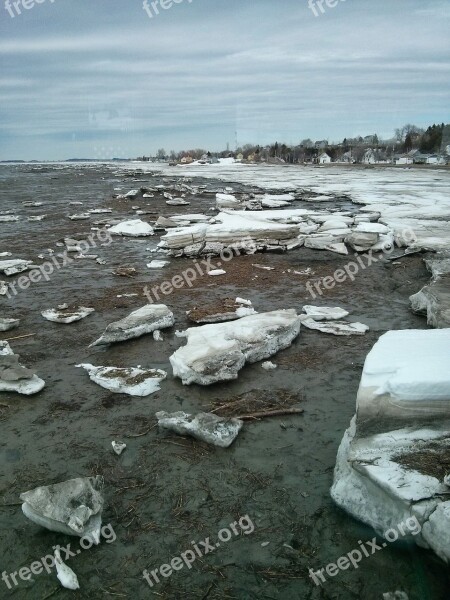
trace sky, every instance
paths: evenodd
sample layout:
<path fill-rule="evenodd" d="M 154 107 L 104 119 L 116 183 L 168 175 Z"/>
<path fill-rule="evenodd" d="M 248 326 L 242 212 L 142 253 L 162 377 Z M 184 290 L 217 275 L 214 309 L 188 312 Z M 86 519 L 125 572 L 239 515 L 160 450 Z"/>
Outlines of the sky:
<path fill-rule="evenodd" d="M 314 0 L 160 0 L 146 11 L 141 0 L 19 0 L 8 9 L 4 0 L 0 0 L 0 160 L 17 159 L 57 160 L 77 157 L 104 158 L 152 155 L 161 147 L 168 151 L 202 147 L 214 151 L 249 143 L 264 145 L 276 141 L 295 145 L 304 139 L 340 141 L 345 137 L 374 134 L 389 139 L 397 128 L 409 122 L 424 127 L 434 123 L 450 122 L 450 0 L 323 0 L 323 14 Z"/>

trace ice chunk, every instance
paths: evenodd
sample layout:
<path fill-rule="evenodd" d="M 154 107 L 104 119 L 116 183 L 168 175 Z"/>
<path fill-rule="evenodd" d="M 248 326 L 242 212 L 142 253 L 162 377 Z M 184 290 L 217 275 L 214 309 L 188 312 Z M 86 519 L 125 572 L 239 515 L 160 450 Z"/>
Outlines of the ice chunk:
<path fill-rule="evenodd" d="M 154 260 L 147 264 L 147 266 L 148 268 L 153 269 L 159 269 L 164 267 L 170 264 L 170 262 L 169 261 L 159 260 Z"/>
<path fill-rule="evenodd" d="M 0 341 L 0 391 L 15 392 L 26 395 L 31 395 L 37 393 L 43 389 L 45 382 L 35 375 L 33 371 L 25 367 L 19 363 L 20 356 L 14 354 L 7 341 Z"/>
<path fill-rule="evenodd" d="M 170 430 L 182 435 L 189 435 L 195 438 L 210 444 L 224 448 L 229 447 L 234 441 L 238 435 L 243 425 L 243 421 L 235 418 L 225 418 L 219 417 L 211 413 L 199 413 L 195 416 L 182 412 L 169 413 L 162 411 L 155 414 L 160 428 Z"/>
<path fill-rule="evenodd" d="M 303 307 L 303 311 L 306 312 L 307 316 L 317 321 L 327 320 L 335 320 L 342 319 L 349 315 L 349 312 L 343 309 L 336 307 L 335 308 L 329 307 L 319 307 L 315 306 L 305 305 Z"/>
<path fill-rule="evenodd" d="M 92 308 L 80 307 L 78 309 L 68 310 L 65 304 L 65 308 L 56 310 L 54 309 L 49 309 L 41 312 L 41 315 L 46 319 L 52 322 L 58 323 L 69 324 L 81 320 L 96 311 Z"/>
<path fill-rule="evenodd" d="M 52 485 L 39 487 L 21 494 L 19 498 L 23 501 L 22 510 L 25 516 L 35 523 L 50 530 L 80 537 L 89 536 L 97 544 L 100 538 L 101 516 L 104 501 L 101 492 L 103 485 L 103 477 L 98 476 L 94 477 L 78 478 Z"/>
<path fill-rule="evenodd" d="M 173 313 L 164 305 L 147 304 L 143 307 L 130 313 L 128 316 L 107 326 L 106 330 L 100 338 L 90 345 L 93 346 L 124 341 L 150 333 L 156 330 L 171 327 L 175 322 Z"/>
<path fill-rule="evenodd" d="M 160 382 L 166 378 L 167 373 L 162 370 L 135 368 L 122 368 L 98 366 L 94 366 L 90 364 L 79 364 L 75 367 L 81 367 L 87 371 L 91 380 L 104 388 L 116 393 L 120 393 L 127 394 L 131 396 L 144 397 L 156 392 L 160 389 Z"/>
<path fill-rule="evenodd" d="M 112 441 L 112 446 L 113 450 L 116 454 L 120 456 L 127 446 L 126 444 L 122 442 Z"/>
<path fill-rule="evenodd" d="M 151 236 L 154 234 L 153 228 L 147 223 L 139 219 L 124 221 L 116 225 L 109 228 L 108 232 L 112 234 L 132 237 Z"/>
<path fill-rule="evenodd" d="M 301 315 L 301 320 L 303 325 L 310 329 L 317 330 L 323 333 L 331 334 L 339 336 L 364 335 L 370 328 L 366 325 L 358 322 L 354 323 L 343 321 L 317 321 L 307 315 Z"/>
<path fill-rule="evenodd" d="M 181 378 L 185 385 L 196 383 L 203 385 L 209 385 L 216 382 L 236 379 L 239 371 L 247 362 L 252 363 L 268 358 L 290 345 L 300 332 L 300 319 L 294 310 L 280 310 L 271 312 L 252 315 L 231 322 L 207 325 L 186 330 L 187 345 L 177 350 L 170 358 L 174 375 Z"/>
<path fill-rule="evenodd" d="M 2 332 L 10 330 L 19 326 L 20 322 L 20 320 L 18 319 L 6 318 L 0 318 L 0 332 Z"/>
<path fill-rule="evenodd" d="M 80 588 L 78 580 L 76 575 L 73 570 L 69 567 L 62 561 L 59 548 L 57 547 L 55 551 L 55 564 L 57 573 L 57 577 L 63 587 L 68 589 L 75 590 Z"/>

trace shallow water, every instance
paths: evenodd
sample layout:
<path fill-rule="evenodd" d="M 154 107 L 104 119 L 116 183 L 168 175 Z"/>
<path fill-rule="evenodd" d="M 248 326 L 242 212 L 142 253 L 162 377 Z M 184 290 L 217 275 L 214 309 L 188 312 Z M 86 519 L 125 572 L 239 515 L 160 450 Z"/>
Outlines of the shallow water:
<path fill-rule="evenodd" d="M 51 552 L 53 544 L 78 546 L 78 540 L 40 529 L 22 516 L 18 495 L 25 490 L 79 476 L 104 474 L 106 504 L 103 521 L 112 525 L 117 539 L 82 552 L 68 562 L 78 575 L 82 590 L 71 592 L 61 589 L 55 576 L 44 573 L 9 589 L 0 580 L 0 598 L 98 598 L 281 599 L 318 598 L 377 600 L 387 591 L 404 590 L 411 600 L 440 600 L 448 597 L 450 578 L 447 568 L 433 553 L 405 544 L 393 544 L 361 562 L 358 569 L 342 571 L 319 589 L 308 576 L 308 568 L 319 569 L 374 537 L 373 531 L 336 508 L 329 495 L 337 448 L 354 412 L 356 393 L 365 356 L 380 335 L 390 329 L 427 328 L 426 322 L 409 311 L 408 298 L 430 279 L 420 256 L 411 256 L 397 265 L 382 261 L 313 301 L 305 286 L 307 278 L 291 273 L 311 267 L 318 278 L 348 263 L 348 257 L 301 248 L 283 255 L 267 254 L 234 258 L 222 278 L 199 277 L 192 289 L 184 287 L 163 299 L 177 317 L 174 329 L 163 332 L 164 342 L 156 342 L 149 336 L 102 348 L 87 348 L 108 324 L 146 303 L 142 287 L 156 285 L 191 266 L 192 261 L 174 258 L 164 271 L 151 271 L 144 266 L 159 255 L 147 251 L 158 243 L 158 236 L 141 241 L 116 237 L 110 245 L 91 249 L 108 262 L 104 266 L 90 260 L 75 261 L 11 299 L 0 296 L 1 316 L 22 318 L 20 328 L 2 334 L 0 339 L 33 334 L 10 342 L 12 349 L 48 383 L 40 394 L 30 397 L 2 393 L 0 411 L 1 426 L 0 456 L 2 479 L 0 489 L 1 571 L 14 572 Z M 0 252 L 11 251 L 14 257 L 34 259 L 47 249 L 62 250 L 56 244 L 66 236 L 85 237 L 94 222 L 114 217 L 131 217 L 135 204 L 154 212 L 142 219 L 208 210 L 214 203 L 213 193 L 192 198 L 190 207 L 167 207 L 163 198 L 123 201 L 112 199 L 114 188 L 130 189 L 175 181 L 172 170 L 158 175 L 127 172 L 129 167 L 88 165 L 38 166 L 0 166 L 0 209 L 22 216 L 18 223 L 0 223 Z M 304 329 L 292 346 L 272 359 L 279 369 L 267 373 L 257 364 L 244 367 L 237 381 L 205 388 L 183 385 L 172 377 L 168 358 L 184 341 L 174 336 L 174 330 L 187 328 L 186 309 L 224 296 L 250 298 L 258 311 L 301 307 L 315 302 L 349 309 L 353 320 L 368 324 L 372 329 L 365 337 L 339 338 Z M 211 448 L 190 440 L 157 432 L 153 414 L 159 410 L 205 411 L 214 399 L 230 400 L 254 390 L 257 396 L 292 394 L 305 414 L 249 423 L 229 450 Z M 73 366 L 81 362 L 115 366 L 142 366 L 165 369 L 169 374 L 160 392 L 146 398 L 134 398 L 110 393 L 91 382 L 84 371 Z M 255 526 L 253 533 L 237 537 L 152 588 L 141 578 L 143 569 L 153 570 L 192 547 L 191 542 L 216 537 L 219 531 L 247 514 Z M 39 312 L 66 302 L 96 308 L 96 313 L 70 326 L 45 322 Z M 112 207 L 113 215 L 93 215 L 89 221 L 70 221 L 66 216 L 96 207 Z M 119 265 L 135 266 L 137 276 L 127 279 L 111 273 Z M 111 440 L 123 440 L 129 446 L 119 458 L 112 453 Z M 223 188 L 224 182 L 211 179 L 204 181 L 211 193 Z M 251 191 L 254 181 L 232 184 L 236 190 Z M 43 222 L 27 222 L 26 215 L 48 214 Z M 256 262 L 276 268 L 268 273 L 251 266 Z M 43 207 L 23 207 L 25 201 L 44 201 Z M 140 296 L 117 299 L 117 295 L 131 292 Z M 67 206 L 70 201 L 82 201 L 84 206 Z"/>

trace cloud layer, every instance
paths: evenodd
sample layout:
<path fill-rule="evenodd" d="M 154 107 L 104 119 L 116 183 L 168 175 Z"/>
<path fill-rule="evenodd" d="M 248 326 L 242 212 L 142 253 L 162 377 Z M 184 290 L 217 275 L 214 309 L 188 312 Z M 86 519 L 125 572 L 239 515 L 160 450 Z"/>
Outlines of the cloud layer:
<path fill-rule="evenodd" d="M 46 0 L 12 19 L 0 0 L 0 158 L 58 159 L 79 156 L 133 156 L 152 153 L 158 148 L 208 147 L 216 150 L 237 143 L 278 141 L 297 143 L 304 138 L 339 140 L 346 136 L 374 133 L 391 136 L 394 128 L 410 121 L 422 125 L 449 120 L 450 73 L 449 2 L 413 0 L 345 0 L 316 18 L 305 0 L 184 0 L 150 19 L 138 0 Z"/>

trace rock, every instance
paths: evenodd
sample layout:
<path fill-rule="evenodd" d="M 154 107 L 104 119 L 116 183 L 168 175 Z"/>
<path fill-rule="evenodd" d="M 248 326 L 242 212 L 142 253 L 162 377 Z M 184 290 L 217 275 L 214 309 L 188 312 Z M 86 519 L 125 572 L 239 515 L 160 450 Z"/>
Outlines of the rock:
<path fill-rule="evenodd" d="M 147 304 L 143 307 L 130 313 L 128 316 L 107 326 L 106 330 L 101 337 L 89 346 L 93 346 L 124 341 L 144 335 L 160 329 L 171 327 L 175 321 L 173 313 L 164 305 Z"/>
<path fill-rule="evenodd" d="M 68 589 L 75 590 L 80 588 L 78 580 L 76 575 L 73 570 L 69 567 L 62 561 L 59 548 L 55 549 L 55 564 L 57 573 L 57 577 L 63 587 Z"/>
<path fill-rule="evenodd" d="M 156 392 L 160 389 L 160 382 L 164 380 L 167 376 L 166 372 L 162 370 L 135 368 L 122 368 L 98 366 L 94 366 L 90 364 L 79 364 L 75 366 L 85 369 L 88 373 L 91 380 L 102 387 L 116 393 L 120 393 L 127 394 L 131 396 L 144 397 Z"/>
<path fill-rule="evenodd" d="M 183 334 L 187 339 L 187 345 L 177 350 L 170 358 L 174 376 L 181 378 L 184 385 L 195 383 L 207 385 L 220 381 L 235 380 L 246 362 L 253 363 L 270 357 L 290 345 L 300 332 L 300 319 L 294 310 L 280 310 L 271 312 L 251 315 L 235 321 L 206 325 L 200 327 L 187 329 Z"/>
<path fill-rule="evenodd" d="M 103 477 L 98 476 L 94 477 L 78 478 L 52 485 L 39 487 L 21 494 L 19 498 L 23 501 L 22 510 L 25 516 L 36 524 L 53 531 L 81 537 L 89 536 L 97 545 L 100 539 L 101 517 L 104 502 L 101 492 L 103 485 Z"/>
<path fill-rule="evenodd" d="M 20 356 L 13 353 L 7 341 L 0 341 L 0 391 L 15 392 L 26 395 L 31 395 L 37 393 L 43 389 L 45 382 L 35 375 L 34 371 L 28 369 L 19 363 Z"/>
<path fill-rule="evenodd" d="M 401 591 L 397 591 L 393 592 L 388 592 L 383 594 L 383 600 L 409 600 L 409 598 L 407 594 Z"/>
<path fill-rule="evenodd" d="M 445 258 L 431 259 L 425 261 L 427 267 L 431 272 L 433 276 L 431 282 L 415 294 L 410 297 L 411 310 L 416 313 L 426 315 L 428 324 L 436 328 L 450 328 L 450 258 L 444 257 Z"/>
<path fill-rule="evenodd" d="M 69 324 L 81 320 L 96 311 L 92 308 L 80 307 L 76 310 L 67 310 L 67 305 L 61 305 L 65 307 L 63 308 L 58 307 L 58 310 L 53 309 L 49 309 L 41 312 L 42 316 L 49 321 L 57 323 Z"/>
<path fill-rule="evenodd" d="M 116 454 L 120 456 L 127 446 L 126 444 L 122 442 L 112 441 L 112 446 L 113 450 Z"/>
<path fill-rule="evenodd" d="M 336 307 L 335 308 L 329 307 L 319 307 L 315 306 L 305 305 L 303 307 L 303 311 L 306 312 L 307 316 L 317 321 L 327 320 L 335 320 L 342 319 L 349 315 L 349 312 L 343 309 Z"/>
<path fill-rule="evenodd" d="M 356 402 L 356 415 L 345 433 L 338 452 L 331 495 L 337 504 L 352 515 L 372 527 L 381 535 L 391 529 L 400 530 L 399 524 L 407 525 L 407 532 L 398 537 L 416 542 L 419 546 L 433 549 L 445 562 L 450 562 L 450 505 L 445 469 L 439 458 L 450 456 L 450 373 L 447 360 L 450 355 L 450 329 L 418 330 L 390 331 L 380 338 L 366 358 Z"/>
<path fill-rule="evenodd" d="M 152 227 L 147 223 L 139 219 L 124 221 L 116 225 L 109 228 L 108 231 L 111 234 L 133 237 L 137 237 L 150 236 L 154 235 L 154 231 Z"/>
<path fill-rule="evenodd" d="M 195 416 L 182 412 L 169 413 L 162 411 L 155 414 L 160 428 L 170 430 L 181 435 L 189 435 L 199 440 L 219 447 L 226 448 L 230 446 L 237 437 L 243 425 L 243 421 L 235 418 L 222 418 L 210 413 L 199 413 Z"/>
<path fill-rule="evenodd" d="M 301 321 L 303 325 L 310 329 L 317 330 L 323 333 L 331 334 L 339 336 L 364 335 L 369 330 L 368 326 L 358 322 L 354 323 L 343 321 L 317 321 L 306 315 L 305 316 L 301 315 Z"/>
<path fill-rule="evenodd" d="M 7 331 L 12 329 L 18 327 L 20 323 L 20 319 L 4 318 L 0 318 L 0 332 Z"/>

